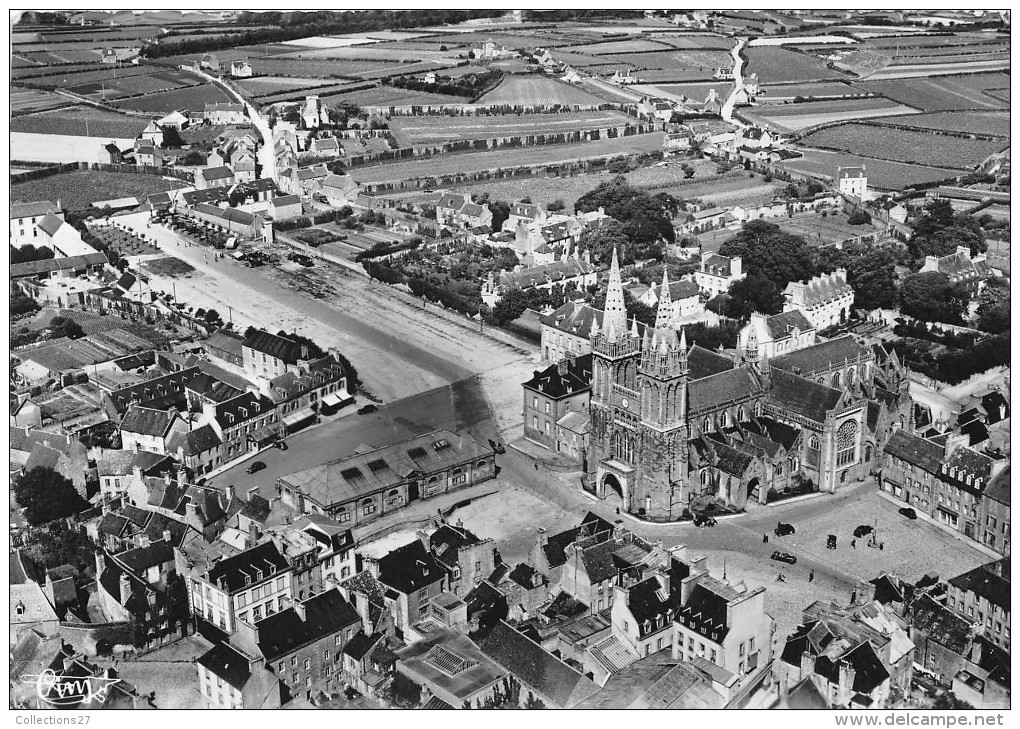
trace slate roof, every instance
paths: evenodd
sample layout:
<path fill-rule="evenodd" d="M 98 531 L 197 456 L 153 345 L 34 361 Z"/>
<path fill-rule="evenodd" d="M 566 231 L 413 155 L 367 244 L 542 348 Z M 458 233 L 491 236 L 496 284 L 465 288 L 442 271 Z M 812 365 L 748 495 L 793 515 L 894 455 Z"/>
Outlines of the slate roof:
<path fill-rule="evenodd" d="M 596 269 L 593 265 L 583 260 L 567 257 L 560 260 L 545 264 L 525 268 L 518 271 L 509 271 L 501 272 L 499 278 L 499 287 L 506 289 L 518 288 L 526 289 L 551 282 L 560 282 L 571 278 L 588 275 L 594 273 Z"/>
<path fill-rule="evenodd" d="M 601 328 L 603 312 L 583 303 L 569 301 L 551 313 L 540 317 L 540 322 L 544 325 L 548 325 L 566 333 L 586 339 L 590 337 L 593 325 Z"/>
<path fill-rule="evenodd" d="M 699 268 L 700 272 L 716 276 L 729 277 L 731 273 L 732 258 L 716 254 L 712 254 L 703 260 Z M 714 266 L 716 269 L 714 272 L 710 269 Z"/>
<path fill-rule="evenodd" d="M 45 216 L 49 213 L 56 213 L 62 211 L 54 202 L 47 200 L 23 203 L 19 202 L 12 203 L 10 206 L 10 219 L 15 219 Z"/>
<path fill-rule="evenodd" d="M 545 396 L 558 399 L 569 395 L 573 395 L 583 392 L 591 387 L 592 365 L 592 355 L 589 353 L 569 359 L 564 373 L 560 374 L 560 364 L 556 363 L 541 371 L 537 371 L 533 377 L 523 384 L 524 388 L 535 391 Z"/>
<path fill-rule="evenodd" d="M 930 441 L 914 435 L 901 428 L 894 431 L 887 442 L 884 451 L 886 455 L 900 459 L 925 471 L 932 474 L 939 473 L 944 456 L 944 448 Z"/>
<path fill-rule="evenodd" d="M 271 200 L 271 205 L 274 207 L 282 207 L 296 204 L 300 204 L 301 200 L 298 195 L 284 195 L 276 197 Z"/>
<path fill-rule="evenodd" d="M 501 620 L 480 643 L 479 647 L 487 656 L 517 677 L 525 686 L 541 694 L 553 703 L 556 708 L 569 708 L 599 690 L 593 682 L 545 650 L 540 646 Z"/>
<path fill-rule="evenodd" d="M 827 412 L 835 408 L 841 398 L 841 392 L 834 389 L 780 369 L 771 371 L 771 389 L 769 393 L 769 399 L 786 409 L 819 423 L 824 422 Z"/>
<path fill-rule="evenodd" d="M 708 635 L 716 634 L 719 643 L 724 639 L 730 627 L 727 622 L 727 598 L 719 592 L 699 583 L 692 590 L 687 601 L 676 615 L 677 622 L 690 622 L 700 634 L 702 625 Z M 799 653 L 797 661 L 799 664 Z"/>
<path fill-rule="evenodd" d="M 361 661 L 384 636 L 382 633 L 375 633 L 367 636 L 363 630 L 359 630 L 347 643 L 342 652 L 357 661 Z"/>
<path fill-rule="evenodd" d="M 1008 465 L 999 474 L 990 481 L 984 492 L 985 497 L 992 499 L 1002 504 L 1009 506 L 1011 502 L 1010 466 Z"/>
<path fill-rule="evenodd" d="M 444 524 L 430 536 L 430 548 L 437 561 L 451 568 L 458 564 L 459 549 L 463 546 L 468 546 L 480 543 L 480 539 L 467 529 Z"/>
<path fill-rule="evenodd" d="M 791 335 L 794 328 L 802 332 L 813 330 L 814 326 L 809 321 L 800 310 L 793 310 L 788 312 L 772 315 L 766 318 L 766 325 L 773 339 L 781 339 Z"/>
<path fill-rule="evenodd" d="M 784 292 L 784 296 L 791 298 L 799 304 L 809 307 L 813 307 L 841 299 L 848 294 L 852 294 L 853 290 L 846 282 L 845 274 L 834 273 L 818 275 L 805 283 L 789 282 Z"/>
<path fill-rule="evenodd" d="M 9 278 L 14 278 L 58 271 L 70 271 L 91 266 L 106 265 L 108 261 L 106 255 L 100 252 L 89 253 L 89 254 L 40 260 L 14 264 L 9 265 Z"/>
<path fill-rule="evenodd" d="M 280 553 L 275 544 L 271 541 L 259 545 L 233 556 L 222 560 L 213 566 L 207 573 L 207 578 L 212 584 L 219 585 L 222 578 L 224 590 L 231 593 L 246 586 L 245 578 L 250 577 L 249 585 L 259 581 L 256 570 L 260 570 L 263 579 L 289 569 L 287 561 Z"/>
<path fill-rule="evenodd" d="M 957 653 L 963 654 L 971 643 L 970 624 L 966 619 L 933 599 L 927 594 L 922 594 L 911 604 L 911 624 L 914 629 L 931 640 Z"/>
<path fill-rule="evenodd" d="M 857 341 L 854 337 L 849 335 L 819 343 L 772 359 L 770 361 L 772 367 L 808 375 L 840 367 L 847 360 L 853 361 L 868 354 L 871 350 Z"/>
<path fill-rule="evenodd" d="M 723 472 L 738 477 L 743 477 L 754 461 L 752 455 L 723 443 L 715 443 L 713 446 L 716 454 L 717 460 L 715 465 Z"/>
<path fill-rule="evenodd" d="M 214 180 L 231 179 L 235 176 L 233 172 L 229 167 L 224 166 L 209 168 L 202 169 L 200 173 L 206 181 Z"/>
<path fill-rule="evenodd" d="M 135 405 L 132 405 L 125 414 L 120 426 L 120 431 L 145 435 L 162 437 L 170 427 L 173 419 L 167 411 L 161 410 L 156 410 Z"/>
<path fill-rule="evenodd" d="M 244 688 L 251 674 L 250 669 L 249 659 L 225 641 L 215 645 L 197 659 L 198 663 L 206 668 L 212 674 L 222 679 L 231 686 L 239 690 Z"/>
<path fill-rule="evenodd" d="M 986 261 L 972 261 L 969 251 L 957 251 L 957 252 L 938 258 L 936 262 L 937 272 L 947 275 L 952 283 L 959 283 L 974 279 L 984 278 L 989 275 L 990 270 Z"/>
<path fill-rule="evenodd" d="M 747 368 L 740 368 L 723 371 L 688 383 L 688 406 L 691 412 L 709 411 L 716 410 L 722 403 L 743 398 L 750 398 L 762 392 L 761 384 Z"/>
<path fill-rule="evenodd" d="M 867 695 L 889 678 L 889 674 L 869 641 L 864 641 L 847 653 L 843 654 L 839 660 L 847 660 L 856 673 L 851 689 L 858 694 Z M 839 676 L 839 663 L 831 660 L 825 655 L 816 656 L 815 673 L 826 678 L 829 683 L 838 684 Z"/>
<path fill-rule="evenodd" d="M 1004 612 L 1009 613 L 1011 601 L 1010 588 L 1010 576 L 1009 572 L 1010 558 L 1006 557 L 998 562 L 982 565 L 949 580 L 949 584 L 964 592 L 972 592 L 976 595 L 983 598 L 993 605 L 1000 607 Z"/>
<path fill-rule="evenodd" d="M 282 476 L 281 481 L 286 485 L 300 490 L 324 506 L 339 504 L 393 487 L 415 472 L 427 475 L 492 456 L 491 449 L 479 445 L 467 436 L 443 430 L 417 436 L 412 439 L 381 448 L 351 455 L 325 464 Z"/>
<path fill-rule="evenodd" d="M 687 354 L 688 362 L 688 374 L 690 380 L 697 380 L 732 369 L 734 365 L 733 361 L 723 355 L 694 344 L 690 348 Z"/>
<path fill-rule="evenodd" d="M 222 441 L 216 431 L 209 423 L 191 431 L 174 434 L 168 442 L 168 451 L 175 453 L 183 447 L 185 456 L 195 456 L 220 446 Z"/>
<path fill-rule="evenodd" d="M 38 225 L 41 230 L 51 237 L 55 235 L 61 226 L 65 224 L 64 220 L 52 212 L 47 212 Z"/>
<path fill-rule="evenodd" d="M 558 567 L 566 562 L 565 548 L 579 539 L 591 537 L 597 535 L 603 540 L 611 538 L 614 529 L 613 525 L 592 512 L 588 512 L 582 519 L 579 526 L 549 537 L 546 544 L 542 548 L 550 568 Z"/>
<path fill-rule="evenodd" d="M 275 405 L 270 399 L 258 393 L 246 392 L 231 399 L 215 405 L 215 417 L 219 425 L 224 429 L 232 427 L 251 419 L 275 412 Z"/>
<path fill-rule="evenodd" d="M 263 330 L 258 330 L 246 337 L 243 342 L 243 346 L 248 347 L 256 351 L 279 359 L 288 364 L 296 364 L 301 357 L 302 351 L 300 345 L 290 340 Z"/>
<path fill-rule="evenodd" d="M 418 539 L 411 543 L 390 552 L 379 560 L 379 582 L 404 594 L 409 594 L 443 579 L 446 574 L 432 555 Z"/>
<path fill-rule="evenodd" d="M 152 379 L 110 392 L 107 397 L 118 414 L 123 414 L 134 400 L 140 405 L 172 395 L 173 403 L 181 403 L 181 409 L 185 408 L 186 396 L 183 388 L 190 380 L 200 374 L 199 367 L 188 367 L 182 370 L 160 377 Z"/>
<path fill-rule="evenodd" d="M 175 561 L 174 552 L 172 545 L 161 539 L 146 546 L 129 550 L 115 555 L 116 559 L 129 569 L 136 574 L 142 574 L 147 568 Z"/>
<path fill-rule="evenodd" d="M 259 648 L 268 662 L 274 661 L 320 639 L 333 635 L 354 624 L 360 623 L 360 616 L 354 607 L 345 599 L 338 589 L 331 589 L 303 601 L 305 617 L 301 618 L 296 609 L 292 607 L 267 617 L 257 623 Z"/>

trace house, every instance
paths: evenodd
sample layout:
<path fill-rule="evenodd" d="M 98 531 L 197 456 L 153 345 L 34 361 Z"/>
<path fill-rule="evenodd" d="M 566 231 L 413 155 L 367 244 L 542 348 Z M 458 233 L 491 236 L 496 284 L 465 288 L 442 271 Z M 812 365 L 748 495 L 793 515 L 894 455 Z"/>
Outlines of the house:
<path fill-rule="evenodd" d="M 199 170 L 195 179 L 196 185 L 199 189 L 203 189 L 217 187 L 231 187 L 236 182 L 233 170 L 226 166 L 219 166 L 217 167 L 209 167 Z"/>
<path fill-rule="evenodd" d="M 493 701 L 495 691 L 499 690 L 508 672 L 492 660 L 469 638 L 454 630 L 439 630 L 426 638 L 396 651 L 395 673 L 421 688 L 422 697 L 430 699 L 426 707 L 438 700 L 441 704 L 440 708 L 481 708 Z"/>
<path fill-rule="evenodd" d="M 985 254 L 972 255 L 968 246 L 958 246 L 955 253 L 940 257 L 926 255 L 925 262 L 918 273 L 933 272 L 941 273 L 947 276 L 952 284 L 963 287 L 973 300 L 979 295 L 984 286 L 985 280 L 992 274 Z"/>
<path fill-rule="evenodd" d="M 20 428 L 39 428 L 42 424 L 42 412 L 40 407 L 27 396 L 15 395 L 13 392 L 10 397 L 10 426 Z"/>
<path fill-rule="evenodd" d="M 323 585 L 339 584 L 355 574 L 357 561 L 354 548 L 355 544 L 353 535 L 350 529 L 327 517 L 317 514 L 308 514 L 293 522 L 293 530 L 301 530 L 313 538 L 318 544 L 317 559 Z"/>
<path fill-rule="evenodd" d="M 276 709 L 282 706 L 281 678 L 266 668 L 265 659 L 247 655 L 236 648 L 227 641 L 216 644 L 195 661 L 199 679 L 199 690 L 203 697 L 205 709 Z"/>
<path fill-rule="evenodd" d="M 947 604 L 950 609 L 965 617 L 988 642 L 1005 651 L 1010 651 L 1011 608 L 1010 597 L 1010 558 L 1006 557 L 1000 560 L 982 565 L 949 579 L 947 585 Z"/>
<path fill-rule="evenodd" d="M 506 292 L 514 290 L 543 289 L 550 290 L 555 286 L 581 291 L 597 282 L 598 271 L 588 258 L 577 255 L 572 257 L 566 256 L 557 261 L 522 268 L 512 271 L 501 270 L 497 282 L 495 274 L 491 271 L 482 287 L 482 300 L 488 306 L 494 306 Z"/>
<path fill-rule="evenodd" d="M 303 209 L 301 199 L 298 195 L 281 195 L 270 200 L 269 212 L 274 221 L 280 221 L 302 215 Z"/>
<path fill-rule="evenodd" d="M 324 513 L 349 527 L 370 521 L 410 503 L 488 480 L 496 474 L 492 450 L 481 446 L 466 436 L 442 429 L 378 449 L 369 450 L 283 476 L 278 479 L 283 505 L 298 514 Z"/>
<path fill-rule="evenodd" d="M 320 190 L 325 179 L 332 174 L 324 165 L 315 166 L 297 169 L 294 182 L 291 189 L 288 190 L 283 181 L 281 181 L 281 190 L 295 194 L 300 194 L 311 195 Z"/>
<path fill-rule="evenodd" d="M 276 675 L 282 686 L 282 700 L 284 704 L 294 700 L 318 702 L 343 688 L 343 652 L 346 645 L 360 628 L 361 622 L 359 614 L 337 589 L 333 588 L 302 601 L 298 600 L 262 619 L 240 620 L 229 642 L 244 654 L 264 661 L 266 667 Z"/>
<path fill-rule="evenodd" d="M 818 332 L 846 322 L 854 301 L 854 292 L 847 282 L 845 269 L 838 269 L 830 274 L 821 274 L 805 282 L 789 282 L 783 293 L 785 300 L 783 312 L 800 311 Z"/>
<path fill-rule="evenodd" d="M 65 215 L 59 200 L 55 203 L 48 200 L 26 203 L 15 202 L 10 205 L 10 244 L 16 247 L 20 247 L 27 244 L 38 245 L 38 240 L 40 233 L 40 225 L 47 215 L 53 215 L 63 220 Z"/>
<path fill-rule="evenodd" d="M 627 68 L 625 72 L 618 70 L 608 79 L 610 83 L 618 85 L 629 85 L 642 83 L 642 80 L 632 73 L 631 69 Z"/>
<path fill-rule="evenodd" d="M 152 649 L 188 636 L 189 611 L 185 581 L 177 571 L 174 550 L 170 542 L 170 535 L 167 531 L 163 539 L 116 554 L 109 554 L 102 549 L 96 550 L 96 596 L 107 622 L 127 621 L 132 624 L 135 648 Z"/>
<path fill-rule="evenodd" d="M 282 423 L 288 432 L 293 432 L 317 417 L 318 413 L 331 414 L 354 399 L 347 389 L 347 377 L 343 367 L 339 362 L 337 350 L 332 349 L 330 353 L 319 359 L 304 362 L 296 368 L 268 381 L 261 379 L 262 392 L 275 403 Z"/>
<path fill-rule="evenodd" d="M 359 190 L 357 182 L 348 174 L 342 175 L 330 174 L 321 181 L 319 191 L 333 207 L 343 207 L 356 201 Z"/>
<path fill-rule="evenodd" d="M 536 700 L 547 708 L 564 709 L 572 708 L 598 691 L 598 687 L 588 678 L 544 649 L 537 643 L 503 621 L 499 621 L 478 645 L 483 653 L 521 682 L 520 703 L 523 707 L 531 708 Z"/>
<path fill-rule="evenodd" d="M 591 384 L 591 353 L 565 358 L 541 371 L 535 370 L 533 378 L 523 383 L 524 397 L 524 436 L 544 447 L 560 452 L 564 445 L 557 435 L 557 423 L 569 413 L 577 413 L 587 419 Z"/>
<path fill-rule="evenodd" d="M 803 623 L 786 641 L 780 657 L 773 666 L 773 675 L 782 691 L 791 691 L 804 681 L 810 681 L 829 708 L 850 709 L 882 708 L 888 706 L 894 691 L 901 694 L 909 691 L 913 674 L 915 646 L 907 631 L 907 624 L 891 607 L 877 602 L 843 606 L 814 603 L 805 610 Z"/>
<path fill-rule="evenodd" d="M 280 376 L 293 369 L 297 369 L 300 360 L 308 360 L 308 348 L 282 336 L 272 334 L 264 330 L 257 330 L 248 335 L 242 343 L 242 354 L 243 368 L 247 376 L 253 379 L 272 379 Z"/>
<path fill-rule="evenodd" d="M 575 706 L 576 709 L 593 710 L 643 709 L 724 709 L 729 701 L 720 691 L 727 691 L 708 667 L 674 659 L 667 649 L 647 657 L 634 661 L 623 661 L 608 679 L 600 691 Z M 621 660 L 617 655 L 614 660 Z"/>
<path fill-rule="evenodd" d="M 374 564 L 379 583 L 390 592 L 398 635 L 405 635 L 413 625 L 430 616 L 430 603 L 444 592 L 447 574 L 420 538 L 390 552 Z"/>
<path fill-rule="evenodd" d="M 123 162 L 123 153 L 117 145 L 111 141 L 111 142 L 100 146 L 99 154 L 98 158 L 101 163 L 108 164 L 119 164 Z"/>
<path fill-rule="evenodd" d="M 566 358 L 591 352 L 590 335 L 593 329 L 597 330 L 601 328 L 603 313 L 583 302 L 569 301 L 552 313 L 541 316 L 539 320 L 542 328 L 541 341 L 542 362 L 558 362 Z"/>
<path fill-rule="evenodd" d="M 492 214 L 487 204 L 479 205 L 473 202 L 472 195 L 461 195 L 449 193 L 444 193 L 436 205 L 436 218 L 439 224 L 468 229 L 483 226 L 491 226 Z"/>
<path fill-rule="evenodd" d="M 429 536 L 429 548 L 439 565 L 447 574 L 447 591 L 462 599 L 481 581 L 491 575 L 495 567 L 495 550 L 491 539 L 481 539 L 463 527 L 462 523 L 452 524 L 445 522 Z"/>
<path fill-rule="evenodd" d="M 705 312 L 700 300 L 700 286 L 692 280 L 681 280 L 670 283 L 667 278 L 668 272 L 664 267 L 662 284 L 658 286 L 653 282 L 639 300 L 649 306 L 659 308 L 668 313 L 669 321 L 675 325 L 679 324 L 683 318 Z"/>
<path fill-rule="evenodd" d="M 187 129 L 190 124 L 190 118 L 184 113 L 180 111 L 174 111 L 155 121 L 157 126 L 163 129 L 172 128 L 179 132 Z"/>
<path fill-rule="evenodd" d="M 751 349 L 756 349 L 757 357 L 769 359 L 816 344 L 816 329 L 800 310 L 795 310 L 774 315 L 767 315 L 756 312 L 752 313 L 748 323 L 738 332 L 737 345 L 738 352 L 746 352 Z"/>
<path fill-rule="evenodd" d="M 336 158 L 341 156 L 341 148 L 336 138 L 332 137 L 321 137 L 312 140 L 311 149 L 310 151 L 317 156 L 324 156 Z"/>
<path fill-rule="evenodd" d="M 757 127 L 746 127 L 740 133 L 736 140 L 736 146 L 739 148 L 764 149 L 774 146 L 778 141 L 777 137 L 767 130 Z"/>
<path fill-rule="evenodd" d="M 866 165 L 850 167 L 837 166 L 835 178 L 836 178 L 838 192 L 843 195 L 863 201 L 867 199 L 867 180 Z"/>
<path fill-rule="evenodd" d="M 205 119 L 209 124 L 218 125 L 245 124 L 248 121 L 244 104 L 239 103 L 221 102 L 213 102 L 211 103 L 206 103 L 204 107 Z"/>
<path fill-rule="evenodd" d="M 198 203 L 189 209 L 182 211 L 189 216 L 210 223 L 227 232 L 257 241 L 274 242 L 274 231 L 272 221 L 259 214 L 251 213 L 241 209 L 228 207 L 224 208 L 204 203 Z M 228 188 L 212 188 L 223 190 L 225 194 Z"/>
<path fill-rule="evenodd" d="M 204 425 L 210 425 L 221 441 L 222 454 L 225 461 L 230 461 L 254 449 L 258 449 L 278 439 L 283 431 L 274 403 L 263 395 L 249 392 L 245 392 L 231 399 L 217 403 L 204 403 L 200 422 Z"/>
<path fill-rule="evenodd" d="M 1011 551 L 1011 542 L 1010 529 L 1011 519 L 1010 512 L 1011 508 L 1010 469 L 1007 464 L 999 473 L 992 475 L 988 485 L 985 489 L 982 501 L 981 519 L 980 523 L 984 524 L 984 533 L 981 541 L 988 547 L 1005 556 L 1009 556 Z"/>
<path fill-rule="evenodd" d="M 292 595 L 291 566 L 272 541 L 267 541 L 216 562 L 208 570 L 191 571 L 187 584 L 191 610 L 200 631 L 203 621 L 229 635 L 235 632 L 241 622 L 256 621 L 286 609 L 293 601 Z"/>
<path fill-rule="evenodd" d="M 143 138 L 135 141 L 134 153 L 135 163 L 140 166 L 159 167 L 164 165 L 164 159 L 162 149 L 149 140 Z"/>
<path fill-rule="evenodd" d="M 251 65 L 245 60 L 236 60 L 231 63 L 230 75 L 235 78 L 249 78 L 254 74 Z"/>
<path fill-rule="evenodd" d="M 664 98 L 647 96 L 643 96 L 638 104 L 638 110 L 639 116 L 645 118 L 662 122 L 670 122 L 674 111 L 673 105 Z"/>
<path fill-rule="evenodd" d="M 175 434 L 183 433 L 188 430 L 188 424 L 176 409 L 160 410 L 134 405 L 129 407 L 120 424 L 121 443 L 124 450 L 147 451 L 167 456 L 169 443 Z"/>
<path fill-rule="evenodd" d="M 205 53 L 200 60 L 200 68 L 212 71 L 218 71 L 220 67 L 220 62 L 216 55 L 212 53 Z"/>
<path fill-rule="evenodd" d="M 694 278 L 702 293 L 710 299 L 727 292 L 732 284 L 745 278 L 747 273 L 742 270 L 742 257 L 728 257 L 703 251 L 698 269 L 694 274 Z"/>
<path fill-rule="evenodd" d="M 328 124 L 329 120 L 327 108 L 320 103 L 319 95 L 308 95 L 305 99 L 305 103 L 300 112 L 303 125 L 305 129 L 315 129 L 322 125 Z"/>
<path fill-rule="evenodd" d="M 540 206 L 534 203 L 516 202 L 511 206 L 508 218 L 503 224 L 502 229 L 506 231 L 516 231 L 518 226 L 521 224 L 529 225 L 533 223 L 543 223 L 546 219 L 546 211 Z"/>

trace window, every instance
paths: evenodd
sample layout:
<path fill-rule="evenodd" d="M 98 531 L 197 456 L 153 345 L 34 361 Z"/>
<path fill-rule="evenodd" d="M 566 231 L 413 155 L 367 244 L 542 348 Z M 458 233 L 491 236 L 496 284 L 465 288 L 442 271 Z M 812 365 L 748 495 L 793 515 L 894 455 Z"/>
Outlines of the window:
<path fill-rule="evenodd" d="M 418 601 L 420 602 L 428 600 L 428 589 L 426 588 L 419 591 L 418 596 Z"/>
<path fill-rule="evenodd" d="M 342 639 L 342 635 L 339 634 L 335 636 L 335 645 L 339 646 L 340 644 L 341 646 Z"/>
<path fill-rule="evenodd" d="M 837 372 L 832 375 L 832 387 L 838 389 L 841 384 L 841 376 L 839 372 Z"/>
<path fill-rule="evenodd" d="M 350 520 L 350 514 L 346 508 L 341 507 L 341 508 L 337 514 L 338 521 L 342 523 Z"/>
<path fill-rule="evenodd" d="M 533 408 L 537 409 L 538 407 L 538 401 L 537 397 L 533 397 Z"/>
<path fill-rule="evenodd" d="M 549 413 L 551 412 L 551 405 L 547 400 L 544 405 L 544 412 L 548 414 Z"/>
<path fill-rule="evenodd" d="M 836 436 L 837 464 L 839 466 L 851 464 L 854 460 L 856 450 L 857 432 L 858 429 L 856 421 L 847 421 L 838 428 Z"/>
<path fill-rule="evenodd" d="M 755 640 L 753 636 L 749 638 L 748 643 L 748 651 L 749 653 L 753 653 L 755 649 Z"/>
<path fill-rule="evenodd" d="M 253 620 L 257 621 L 261 619 L 261 606 L 255 606 L 252 611 Z"/>
<path fill-rule="evenodd" d="M 376 511 L 376 506 L 374 502 L 370 499 L 366 499 L 362 504 L 363 515 L 370 515 Z"/>
<path fill-rule="evenodd" d="M 306 658 L 304 662 L 303 666 L 305 670 L 310 670 L 311 666 L 311 660 Z"/>
<path fill-rule="evenodd" d="M 739 645 L 739 650 L 738 655 L 742 658 L 745 654 L 745 644 L 746 643 L 742 642 Z"/>
<path fill-rule="evenodd" d="M 330 655 L 330 651 L 327 649 L 323 651 L 323 660 L 328 660 Z M 339 636 L 337 636 L 337 641 L 339 644 Z"/>
<path fill-rule="evenodd" d="M 808 442 L 808 448 L 815 451 L 819 450 L 820 446 L 819 440 L 818 440 L 817 436 L 812 435 Z"/>
<path fill-rule="evenodd" d="M 280 577 L 276 581 L 276 590 L 280 591 L 284 589 L 285 583 L 285 578 Z"/>

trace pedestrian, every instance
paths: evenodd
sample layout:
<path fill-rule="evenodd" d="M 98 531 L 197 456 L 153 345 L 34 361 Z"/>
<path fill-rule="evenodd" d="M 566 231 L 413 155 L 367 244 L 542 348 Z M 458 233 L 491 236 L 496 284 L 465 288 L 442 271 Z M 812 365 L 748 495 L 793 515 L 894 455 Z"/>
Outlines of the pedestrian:
<path fill-rule="evenodd" d="M 884 542 L 882 544 L 881 542 L 879 546 L 880 550 L 880 551 L 884 551 Z"/>
<path fill-rule="evenodd" d="M 852 538 L 851 545 L 854 548 L 856 548 L 856 540 Z"/>
<path fill-rule="evenodd" d="M 763 543 L 767 544 L 769 540 L 768 535 L 769 534 L 765 533 L 763 535 Z"/>
<path fill-rule="evenodd" d="M 537 461 L 534 465 L 535 470 L 538 470 L 539 468 Z"/>
<path fill-rule="evenodd" d="M 616 507 L 616 514 L 619 515 L 620 515 L 620 508 L 618 507 Z"/>
<path fill-rule="evenodd" d="M 814 572 L 812 569 L 809 573 L 808 581 L 811 582 L 815 581 L 814 580 Z"/>

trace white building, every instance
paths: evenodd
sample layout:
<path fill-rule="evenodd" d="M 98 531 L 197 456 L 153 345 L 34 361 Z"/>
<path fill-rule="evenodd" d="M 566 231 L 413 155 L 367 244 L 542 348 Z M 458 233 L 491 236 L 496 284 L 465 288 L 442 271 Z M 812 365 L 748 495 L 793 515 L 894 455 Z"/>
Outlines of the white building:
<path fill-rule="evenodd" d="M 854 290 L 846 283 L 846 269 L 837 269 L 834 273 L 817 276 L 806 282 L 789 282 L 783 293 L 785 298 L 784 312 L 800 311 L 816 330 L 821 331 L 846 321 L 854 302 Z"/>
<path fill-rule="evenodd" d="M 727 292 L 732 284 L 745 278 L 747 274 L 742 269 L 742 257 L 727 257 L 712 253 L 702 253 L 699 269 L 694 273 L 695 281 L 703 294 L 711 298 Z"/>
<path fill-rule="evenodd" d="M 774 315 L 767 315 L 756 312 L 752 314 L 749 321 L 738 333 L 737 346 L 738 353 L 744 354 L 750 349 L 757 348 L 757 357 L 762 358 L 771 358 L 789 353 L 812 345 L 816 343 L 816 330 L 802 312 L 796 310 Z"/>
<path fill-rule="evenodd" d="M 40 245 L 40 224 L 49 215 L 56 216 L 63 220 L 64 212 L 61 208 L 60 199 L 55 203 L 48 200 L 24 203 L 17 202 L 10 205 L 10 245 L 17 247 L 28 245 Z"/>
<path fill-rule="evenodd" d="M 858 167 L 837 167 L 837 175 L 836 175 L 839 193 L 862 200 L 867 199 L 867 182 L 866 167 L 862 165 Z"/>

